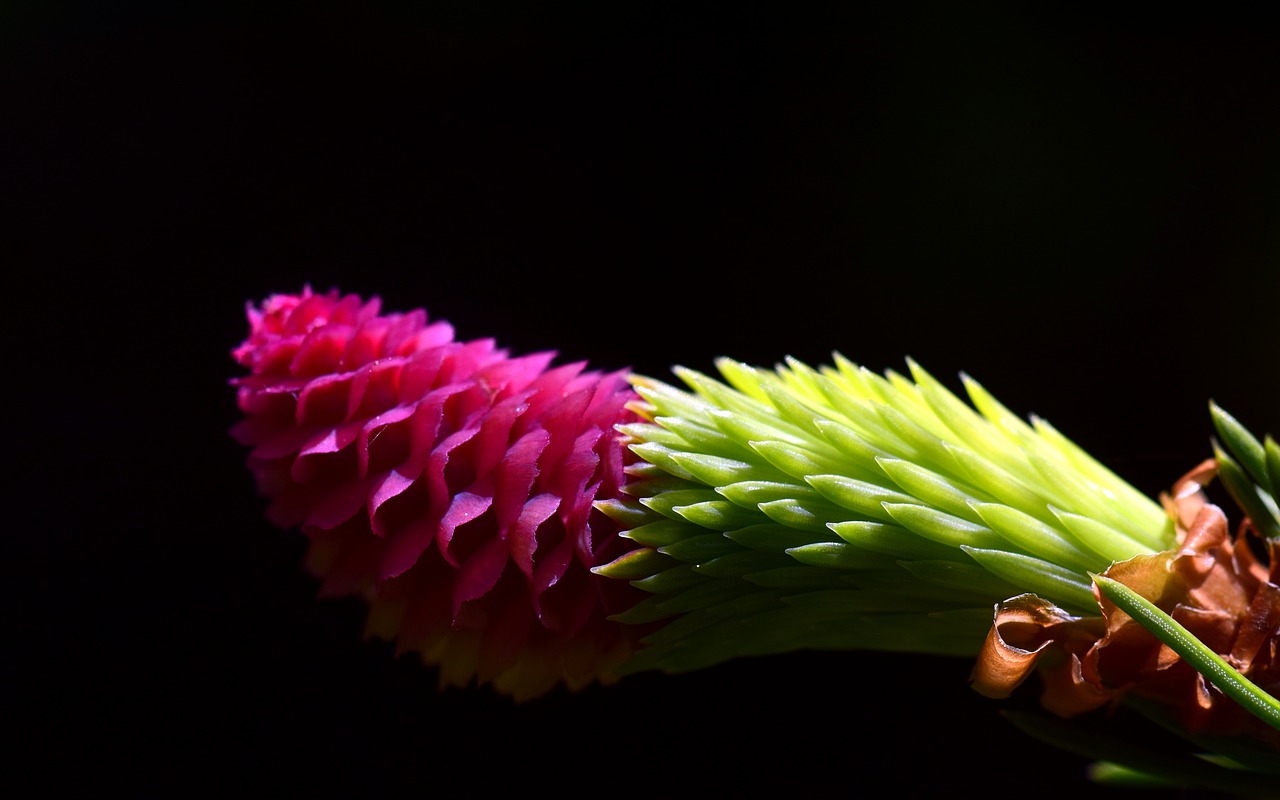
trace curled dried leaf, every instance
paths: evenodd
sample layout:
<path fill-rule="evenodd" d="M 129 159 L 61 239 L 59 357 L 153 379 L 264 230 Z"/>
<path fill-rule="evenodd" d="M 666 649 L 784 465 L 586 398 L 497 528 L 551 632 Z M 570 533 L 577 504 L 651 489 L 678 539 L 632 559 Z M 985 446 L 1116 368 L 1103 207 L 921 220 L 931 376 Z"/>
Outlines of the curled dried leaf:
<path fill-rule="evenodd" d="M 1248 733 L 1280 749 L 1280 732 L 1261 724 L 1095 587 L 1101 617 L 1074 617 L 1035 595 L 1019 595 L 997 605 L 991 630 L 973 671 L 972 686 L 987 697 L 1006 697 L 1035 671 L 1042 679 L 1042 706 L 1067 718 L 1122 699 L 1128 693 L 1167 705 L 1189 730 L 1227 734 Z M 1185 474 L 1161 500 L 1177 527 L 1177 547 L 1114 563 L 1102 575 L 1125 585 L 1160 608 L 1252 682 L 1273 695 L 1280 691 L 1280 547 L 1272 540 L 1261 558 L 1252 545 L 1260 537 L 1247 518 L 1233 537 L 1224 511 L 1209 501 L 1204 489 L 1214 478 L 1214 464 L 1210 459 Z"/>

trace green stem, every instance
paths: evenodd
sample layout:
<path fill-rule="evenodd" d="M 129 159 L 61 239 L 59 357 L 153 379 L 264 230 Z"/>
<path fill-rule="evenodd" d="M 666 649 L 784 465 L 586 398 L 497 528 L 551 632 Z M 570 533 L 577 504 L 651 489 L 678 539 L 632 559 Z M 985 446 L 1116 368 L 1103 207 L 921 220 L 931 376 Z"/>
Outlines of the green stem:
<path fill-rule="evenodd" d="M 1102 593 L 1185 660 L 1215 686 L 1250 712 L 1280 731 L 1280 703 L 1236 670 L 1213 651 L 1202 643 L 1174 619 L 1144 597 L 1118 581 L 1090 573 Z"/>

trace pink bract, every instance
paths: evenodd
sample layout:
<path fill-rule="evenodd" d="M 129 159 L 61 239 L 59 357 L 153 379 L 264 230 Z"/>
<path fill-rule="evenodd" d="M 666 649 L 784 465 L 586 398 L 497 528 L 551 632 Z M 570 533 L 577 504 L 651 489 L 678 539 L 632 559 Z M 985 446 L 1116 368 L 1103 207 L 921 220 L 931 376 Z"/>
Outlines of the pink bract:
<path fill-rule="evenodd" d="M 233 379 L 243 417 L 230 434 L 249 449 L 248 461 L 275 525 L 299 529 L 308 536 L 307 567 L 321 579 L 322 596 L 359 595 L 369 603 L 367 634 L 395 640 L 400 651 L 418 651 L 426 662 L 439 668 L 441 685 L 489 684 L 519 700 L 540 696 L 560 684 L 574 690 L 596 681 L 611 682 L 610 672 L 633 652 L 644 630 L 608 621 L 644 595 L 624 582 L 598 577 L 589 571 L 635 547 L 592 502 L 618 496 L 625 464 L 634 460 L 614 424 L 635 421 L 625 404 L 636 398 L 623 372 L 586 371 L 584 362 L 554 366 L 551 351 L 514 358 L 488 338 L 458 343 L 449 323 L 429 322 L 425 310 L 383 314 L 379 299 L 305 289 L 299 294 L 277 294 L 247 308 L 250 335 L 232 353 L 249 374 Z"/>

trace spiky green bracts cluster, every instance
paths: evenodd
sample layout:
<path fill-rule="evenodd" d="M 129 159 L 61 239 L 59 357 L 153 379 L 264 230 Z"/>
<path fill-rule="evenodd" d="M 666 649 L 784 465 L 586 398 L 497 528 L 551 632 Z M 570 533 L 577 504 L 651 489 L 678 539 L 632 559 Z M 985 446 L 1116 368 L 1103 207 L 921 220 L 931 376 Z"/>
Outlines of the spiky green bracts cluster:
<path fill-rule="evenodd" d="M 1210 403 L 1211 420 L 1220 440 L 1214 442 L 1214 451 L 1219 477 L 1234 500 L 1253 523 L 1260 535 L 1268 539 L 1280 540 L 1280 456 L 1280 444 L 1268 434 L 1261 443 L 1237 420 L 1215 403 Z"/>
<path fill-rule="evenodd" d="M 886 651 L 959 656 L 976 656 L 992 623 L 994 604 L 1028 591 L 1082 616 L 1099 614 L 1089 575 L 1130 556 L 1164 550 L 1175 544 L 1175 526 L 1162 507 L 1114 474 L 1042 419 L 1021 420 L 967 375 L 962 378 L 971 406 L 909 359 L 909 376 L 889 370 L 880 376 L 834 353 L 833 364 L 815 369 L 791 358 L 772 372 L 723 358 L 715 362 L 723 381 L 684 367 L 673 370 L 688 390 L 638 375 L 632 382 L 643 401 L 633 405 L 643 422 L 620 426 L 643 461 L 631 468 L 624 497 L 599 504 L 641 548 L 596 571 L 632 582 L 652 595 L 616 619 L 630 624 L 667 620 L 626 669 L 684 672 L 733 658 L 805 649 Z"/>

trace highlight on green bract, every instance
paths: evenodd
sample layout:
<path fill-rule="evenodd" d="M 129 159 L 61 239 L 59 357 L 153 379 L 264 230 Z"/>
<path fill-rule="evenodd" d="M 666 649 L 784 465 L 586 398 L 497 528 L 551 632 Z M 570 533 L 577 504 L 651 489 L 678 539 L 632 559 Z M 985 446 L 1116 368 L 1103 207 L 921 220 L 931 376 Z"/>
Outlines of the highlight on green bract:
<path fill-rule="evenodd" d="M 634 467 L 626 497 L 600 503 L 605 510 L 632 524 L 622 535 L 647 547 L 596 571 L 637 581 L 654 595 L 620 618 L 637 622 L 681 613 L 681 621 L 654 635 L 631 668 L 697 669 L 729 657 L 788 651 L 800 647 L 895 650 L 950 655 L 976 655 L 991 625 L 994 603 L 1030 591 L 1075 613 L 1097 613 L 1089 573 L 1140 553 L 1166 550 L 1175 544 L 1174 524 L 1158 503 L 1143 496 L 1040 419 L 1025 424 L 969 377 L 963 379 L 977 410 L 967 406 L 915 362 L 908 362 L 913 381 L 891 371 L 883 378 L 836 355 L 834 368 L 817 371 L 794 360 L 773 373 L 726 359 L 716 362 L 727 383 L 681 367 L 674 371 L 693 391 L 640 377 L 632 381 L 643 400 L 635 409 L 649 421 L 620 426 L 644 462 Z"/>
<path fill-rule="evenodd" d="M 971 688 L 994 701 L 1035 690 L 1043 713 L 1007 712 L 1012 728 L 1093 760 L 1094 781 L 1268 797 L 1280 778 L 1280 449 L 1210 401 L 1211 441 L 1201 464 L 1177 465 L 1169 491 L 1148 498 L 1044 420 L 1013 413 L 969 375 L 960 375 L 963 399 L 910 358 L 904 371 L 872 372 L 838 353 L 818 368 L 790 358 L 770 370 L 721 357 L 716 377 L 677 365 L 673 381 L 555 362 L 555 353 L 513 355 L 489 339 L 455 341 L 453 327 L 423 312 L 383 313 L 379 299 L 305 290 L 246 304 L 249 334 L 231 353 L 245 373 L 231 380 L 243 418 L 231 432 L 245 447 L 271 522 L 307 536 L 305 568 L 318 578 L 322 597 L 357 596 L 367 602 L 366 636 L 391 640 L 437 670 L 441 689 L 489 687 L 519 703 L 648 671 L 676 673 L 713 667 L 730 659 L 805 651 L 869 651 L 964 658 L 972 662 Z M 1212 498 L 1216 480 L 1236 507 L 1227 510 Z"/>

